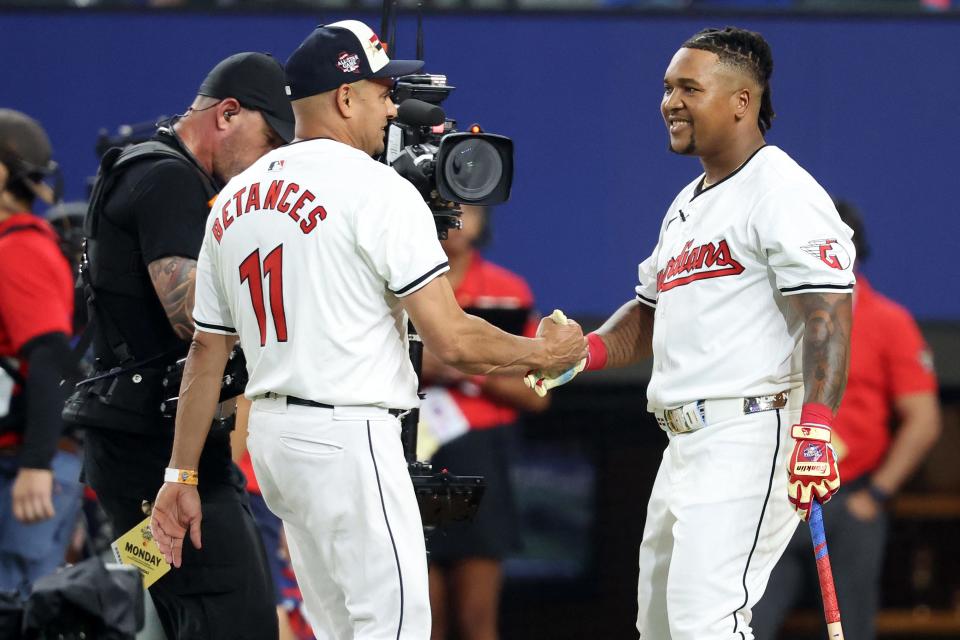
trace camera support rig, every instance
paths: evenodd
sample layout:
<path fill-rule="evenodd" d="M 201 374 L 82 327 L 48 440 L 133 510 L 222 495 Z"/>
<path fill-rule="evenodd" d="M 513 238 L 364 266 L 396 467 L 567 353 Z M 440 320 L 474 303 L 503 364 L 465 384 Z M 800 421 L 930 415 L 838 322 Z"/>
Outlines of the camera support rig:
<path fill-rule="evenodd" d="M 398 116 L 387 128 L 383 160 L 417 188 L 433 214 L 439 238 L 445 239 L 449 230 L 460 228 L 460 204 L 488 205 L 505 201 L 509 197 L 513 172 L 513 147 L 511 139 L 502 136 L 484 133 L 475 124 L 469 132 L 457 132 L 455 120 L 447 119 L 441 104 L 454 89 L 443 74 L 418 74 L 398 78 L 391 97 L 398 106 Z M 443 469 L 435 473 L 431 465 L 417 460 L 419 409 L 413 409 L 402 417 L 401 441 L 425 527 L 438 526 L 448 522 L 470 519 L 475 513 L 485 490 L 485 480 L 478 476 L 456 476 Z M 392 54 L 396 49 L 396 0 L 384 0 L 380 35 L 386 37 L 387 50 Z M 413 324 L 409 322 L 408 337 L 410 358 L 418 379 L 418 397 L 424 398 L 420 380 L 422 375 L 423 343 Z M 416 60 L 423 60 L 422 3 L 418 9 Z"/>

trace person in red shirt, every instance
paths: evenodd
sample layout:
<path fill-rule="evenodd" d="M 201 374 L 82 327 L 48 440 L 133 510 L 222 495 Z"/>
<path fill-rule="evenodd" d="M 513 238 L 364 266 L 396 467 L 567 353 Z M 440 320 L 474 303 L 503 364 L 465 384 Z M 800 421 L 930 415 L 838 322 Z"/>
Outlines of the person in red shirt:
<path fill-rule="evenodd" d="M 78 514 L 81 492 L 78 479 L 80 463 L 75 444 L 62 438 L 63 424 L 60 416 L 64 399 L 59 382 L 72 372 L 69 338 L 72 332 L 74 290 L 71 270 L 58 245 L 58 238 L 51 226 L 31 213 L 34 201 L 39 198 L 52 205 L 56 194 L 43 180 L 55 172 L 49 140 L 39 123 L 18 111 L 0 108 L 0 591 L 16 591 L 26 597 L 34 580 L 53 571 L 61 563 Z"/>
<path fill-rule="evenodd" d="M 431 640 L 441 640 L 453 634 L 462 640 L 495 640 L 498 636 L 498 613 L 502 579 L 502 559 L 520 545 L 519 522 L 509 475 L 512 432 L 519 411 L 535 412 L 545 410 L 548 400 L 530 393 L 519 376 L 469 376 L 443 364 L 426 349 L 422 368 L 427 395 L 421 407 L 420 453 L 433 453 L 431 458 L 435 471 L 444 468 L 456 475 L 481 475 L 488 485 L 474 520 L 444 527 L 428 538 L 430 594 L 433 626 Z M 453 230 L 442 243 L 450 264 L 449 279 L 461 307 L 511 333 L 535 336 L 537 325 L 530 288 L 521 277 L 484 259 L 476 249 L 490 236 L 485 208 L 463 205 L 462 230 Z"/>
<path fill-rule="evenodd" d="M 838 455 L 843 490 L 822 509 L 844 629 L 848 638 L 870 640 L 876 637 L 875 620 L 880 598 L 880 582 L 888 525 L 885 505 L 922 462 L 941 432 L 937 385 L 931 353 L 914 319 L 906 309 L 874 290 L 862 272 L 858 271 L 854 294 L 850 368 L 846 390 L 834 424 L 833 443 Z M 775 638 L 785 616 L 803 593 L 813 593 L 818 589 L 808 530 L 801 526 L 772 574 L 765 596 L 754 610 L 753 627 L 757 638 Z M 839 200 L 836 204 L 843 221 L 853 229 L 858 261 L 861 265 L 869 254 L 864 226 L 856 207 Z M 891 432 L 891 421 L 899 426 Z"/>

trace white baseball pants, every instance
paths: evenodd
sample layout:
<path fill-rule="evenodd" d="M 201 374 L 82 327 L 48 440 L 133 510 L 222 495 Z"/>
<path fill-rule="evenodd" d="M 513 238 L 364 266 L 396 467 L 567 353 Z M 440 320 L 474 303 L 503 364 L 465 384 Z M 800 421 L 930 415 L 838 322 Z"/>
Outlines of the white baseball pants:
<path fill-rule="evenodd" d="M 250 415 L 248 446 L 261 491 L 269 508 L 282 519 L 294 569 L 317 640 L 429 640 L 431 626 L 425 545 L 419 511 L 401 445 L 399 420 L 384 410 L 371 407 L 339 407 L 332 409 L 287 405 L 285 397 L 255 400 Z"/>
<path fill-rule="evenodd" d="M 642 640 L 754 640 L 750 625 L 751 609 L 764 592 L 772 570 L 800 522 L 787 500 L 787 461 L 792 448 L 790 426 L 799 420 L 799 404 L 791 401 L 787 408 L 746 415 L 713 423 L 697 431 L 678 435 L 671 434 L 651 495 L 639 556 L 638 611 L 637 627 Z"/>

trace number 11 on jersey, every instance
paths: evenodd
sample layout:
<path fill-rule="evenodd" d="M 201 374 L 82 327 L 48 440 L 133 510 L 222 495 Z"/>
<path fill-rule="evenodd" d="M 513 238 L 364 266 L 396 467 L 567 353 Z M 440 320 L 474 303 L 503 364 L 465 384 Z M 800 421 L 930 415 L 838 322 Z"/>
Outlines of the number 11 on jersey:
<path fill-rule="evenodd" d="M 269 302 L 277 340 L 281 342 L 287 342 L 287 328 L 284 307 L 282 266 L 283 246 L 281 243 L 263 259 L 262 270 L 259 248 L 247 256 L 239 266 L 240 283 L 247 282 L 255 315 L 257 319 L 260 335 L 260 347 L 265 346 L 267 337 L 266 315 L 263 286 L 263 279 L 269 275 Z"/>

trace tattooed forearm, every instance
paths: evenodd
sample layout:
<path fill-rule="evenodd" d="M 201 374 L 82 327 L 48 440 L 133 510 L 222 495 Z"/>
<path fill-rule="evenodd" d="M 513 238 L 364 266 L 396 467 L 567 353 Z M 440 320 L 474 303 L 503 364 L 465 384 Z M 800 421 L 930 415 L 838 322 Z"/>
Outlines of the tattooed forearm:
<path fill-rule="evenodd" d="M 652 355 L 652 340 L 655 310 L 634 300 L 625 304 L 608 319 L 596 332 L 601 336 L 607 349 L 607 361 L 606 368 L 620 367 L 636 363 Z"/>
<path fill-rule="evenodd" d="M 196 260 L 180 257 L 169 257 L 156 260 L 147 266 L 155 290 L 175 334 L 184 341 L 190 341 L 194 333 L 195 326 L 192 316 L 195 294 Z"/>
<path fill-rule="evenodd" d="M 849 364 L 852 304 L 852 294 L 816 293 L 793 295 L 792 300 L 805 320 L 803 356 L 803 368 L 805 395 L 804 401 L 824 404 L 836 411 L 839 406 L 846 383 Z"/>

